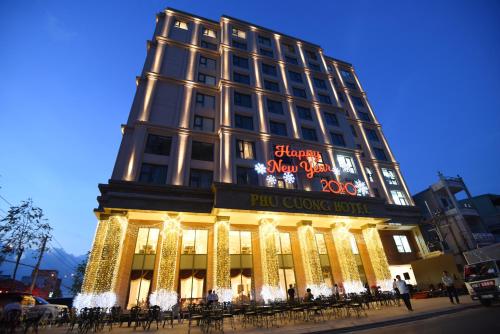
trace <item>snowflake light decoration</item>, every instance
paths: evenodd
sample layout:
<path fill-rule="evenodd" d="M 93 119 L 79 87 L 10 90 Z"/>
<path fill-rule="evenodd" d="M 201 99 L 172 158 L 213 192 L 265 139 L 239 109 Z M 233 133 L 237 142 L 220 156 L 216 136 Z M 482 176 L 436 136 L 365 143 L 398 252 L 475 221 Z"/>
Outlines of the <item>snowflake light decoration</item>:
<path fill-rule="evenodd" d="M 266 183 L 270 186 L 275 186 L 277 182 L 277 180 L 275 176 L 273 175 L 267 175 L 266 179 Z"/>
<path fill-rule="evenodd" d="M 265 165 L 261 163 L 257 163 L 254 168 L 257 173 L 262 175 L 266 173 L 266 169 Z"/>
<path fill-rule="evenodd" d="M 340 164 L 340 168 L 341 168 L 343 172 L 348 173 L 352 173 L 352 168 L 348 164 L 342 163 L 344 164 Z"/>
<path fill-rule="evenodd" d="M 287 172 L 283 174 L 283 179 L 286 183 L 291 184 L 293 184 L 295 182 L 295 178 L 293 174 L 289 172 Z"/>
<path fill-rule="evenodd" d="M 364 196 L 368 195 L 368 188 L 365 182 L 361 180 L 358 179 L 354 181 L 355 188 L 356 186 L 358 196 Z"/>
<path fill-rule="evenodd" d="M 339 176 L 341 172 L 341 171 L 338 167 L 334 166 L 333 165 L 332 170 L 333 174 L 337 176 Z"/>

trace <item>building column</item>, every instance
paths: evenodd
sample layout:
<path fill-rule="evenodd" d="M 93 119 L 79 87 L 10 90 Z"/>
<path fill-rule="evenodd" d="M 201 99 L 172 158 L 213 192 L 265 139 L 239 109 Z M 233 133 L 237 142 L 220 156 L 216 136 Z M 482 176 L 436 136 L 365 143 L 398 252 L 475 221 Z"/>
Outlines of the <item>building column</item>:
<path fill-rule="evenodd" d="M 157 274 L 155 291 L 151 294 L 150 299 L 151 305 L 158 305 L 163 311 L 171 310 L 174 305 L 177 304 L 178 298 L 176 290 L 176 282 L 178 271 L 178 258 L 180 238 L 182 231 L 180 224 L 180 219 L 179 215 L 167 215 L 164 220 L 161 232 L 161 243 L 159 265 Z"/>
<path fill-rule="evenodd" d="M 75 297 L 74 304 L 76 308 L 89 307 L 100 307 L 109 308 L 115 305 L 117 299 L 115 291 L 122 252 L 122 248 L 128 225 L 128 219 L 124 216 L 114 215 L 105 220 L 99 221 L 94 243 L 86 269 L 82 292 Z"/>
<path fill-rule="evenodd" d="M 338 255 L 338 261 L 342 276 L 342 284 L 346 293 L 360 292 L 364 290 L 363 286 L 361 282 L 359 273 L 355 257 L 352 251 L 351 242 L 352 235 L 345 223 L 332 225 L 332 234 L 336 251 Z"/>
<path fill-rule="evenodd" d="M 230 271 L 231 263 L 229 244 L 229 232 L 230 228 L 229 217 L 217 216 L 214 228 L 214 248 L 213 259 L 214 269 L 213 271 L 214 277 L 213 281 L 215 289 L 219 297 L 219 301 L 224 302 L 228 302 L 232 301 L 232 295 Z"/>
<path fill-rule="evenodd" d="M 378 230 L 374 224 L 367 224 L 362 227 L 362 234 L 365 241 L 368 253 L 372 266 L 375 276 L 377 286 L 381 287 L 383 291 L 388 291 L 392 290 L 392 286 L 393 282 L 391 278 L 391 274 L 388 262 Z"/>
<path fill-rule="evenodd" d="M 277 248 L 276 241 L 278 232 L 272 219 L 261 219 L 259 227 L 260 246 L 261 256 L 262 272 L 263 284 L 261 290 L 261 295 L 265 301 L 273 301 L 276 299 L 285 299 L 285 292 L 280 290 L 279 281 L 279 263 L 277 253 Z"/>
<path fill-rule="evenodd" d="M 298 233 L 302 258 L 303 266 L 305 273 L 306 288 L 311 288 L 313 295 L 317 296 L 322 295 L 327 296 L 331 295 L 331 291 L 324 282 L 323 277 L 319 254 L 317 248 L 315 236 L 315 231 L 312 225 L 312 221 L 302 221 L 298 223 Z"/>

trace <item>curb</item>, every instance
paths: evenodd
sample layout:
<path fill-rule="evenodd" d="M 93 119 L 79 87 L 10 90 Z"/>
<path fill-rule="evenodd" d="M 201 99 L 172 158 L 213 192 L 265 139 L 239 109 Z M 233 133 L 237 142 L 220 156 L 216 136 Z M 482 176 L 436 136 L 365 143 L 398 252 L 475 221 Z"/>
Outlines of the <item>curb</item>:
<path fill-rule="evenodd" d="M 372 323 L 339 328 L 328 330 L 314 331 L 309 333 L 316 334 L 328 334 L 347 333 L 371 329 L 406 323 L 409 322 L 423 320 L 449 314 L 457 313 L 465 310 L 482 307 L 480 304 L 474 304 L 470 305 L 467 305 L 460 308 L 452 308 L 445 310 L 425 313 L 417 315 L 388 320 L 380 321 Z"/>

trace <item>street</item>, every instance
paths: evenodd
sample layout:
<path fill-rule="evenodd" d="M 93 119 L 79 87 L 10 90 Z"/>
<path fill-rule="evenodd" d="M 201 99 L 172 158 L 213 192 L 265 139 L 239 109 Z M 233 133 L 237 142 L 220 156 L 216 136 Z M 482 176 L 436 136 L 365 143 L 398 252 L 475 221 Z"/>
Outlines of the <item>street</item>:
<path fill-rule="evenodd" d="M 465 310 L 458 312 L 433 318 L 395 325 L 360 331 L 356 331 L 356 333 L 368 333 L 372 334 L 381 333 L 387 334 L 416 333 L 423 333 L 427 334 L 440 333 L 451 333 L 455 334 L 466 333 L 478 333 L 482 334 L 493 333 L 500 333 L 500 322 L 498 318 L 500 315 L 500 305 L 488 308 L 483 307 Z"/>

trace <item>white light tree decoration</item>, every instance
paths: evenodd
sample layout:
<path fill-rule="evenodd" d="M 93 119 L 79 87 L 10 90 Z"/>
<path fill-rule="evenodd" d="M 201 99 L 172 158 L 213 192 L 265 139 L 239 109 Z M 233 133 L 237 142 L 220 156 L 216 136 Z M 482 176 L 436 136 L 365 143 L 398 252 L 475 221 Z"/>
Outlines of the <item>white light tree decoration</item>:
<path fill-rule="evenodd" d="M 287 172 L 283 174 L 283 179 L 286 183 L 291 184 L 293 184 L 295 181 L 295 177 L 292 173 L 288 172 Z"/>
<path fill-rule="evenodd" d="M 257 173 L 261 175 L 264 175 L 266 173 L 266 169 L 265 165 L 261 163 L 257 163 L 254 168 Z"/>
<path fill-rule="evenodd" d="M 354 184 L 357 190 L 357 195 L 360 196 L 367 196 L 368 194 L 368 188 L 365 182 L 361 180 L 358 179 L 354 181 Z"/>

